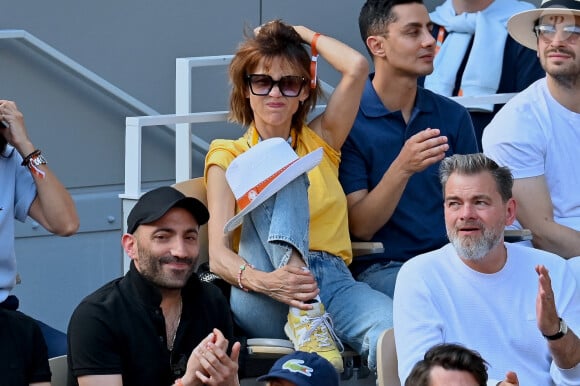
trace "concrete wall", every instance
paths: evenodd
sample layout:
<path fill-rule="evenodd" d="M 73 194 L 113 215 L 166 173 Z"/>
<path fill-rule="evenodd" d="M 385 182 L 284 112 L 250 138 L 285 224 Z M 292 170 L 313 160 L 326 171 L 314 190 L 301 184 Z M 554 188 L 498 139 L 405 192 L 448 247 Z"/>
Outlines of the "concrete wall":
<path fill-rule="evenodd" d="M 20 298 L 23 311 L 65 331 L 72 308 L 86 295 L 107 281 L 122 274 L 122 255 L 119 242 L 122 224 L 119 195 L 123 190 L 124 166 L 124 117 L 144 114 L 100 91 L 18 40 L 0 40 L 0 98 L 16 100 L 24 114 L 32 142 L 45 153 L 52 168 L 74 195 L 81 218 L 80 234 L 64 239 L 51 236 L 30 221 L 17 227 L 17 248 L 19 269 L 23 282 L 14 291 Z M 358 31 L 357 17 L 364 0 L 210 0 L 175 0 L 171 1 L 149 0 L 95 1 L 55 0 L 48 2 L 33 0 L 21 0 L 5 5 L 0 16 L 0 30 L 25 30 L 160 113 L 167 114 L 175 112 L 175 57 L 231 54 L 241 39 L 244 26 L 257 26 L 268 19 L 281 18 L 290 23 L 302 24 L 335 37 L 365 53 Z M 143 149 L 143 178 L 145 188 L 170 182 L 174 174 L 173 135 L 160 127 L 145 130 Z M 196 88 L 193 105 L 195 111 L 226 110 L 228 89 L 225 68 L 197 69 L 192 77 Z M 241 129 L 228 124 L 208 125 L 195 128 L 196 133 L 210 142 L 211 138 L 240 135 Z M 333 85 L 338 76 L 322 62 L 321 77 Z M 196 154 L 193 161 L 196 176 L 202 173 L 203 154 Z M 442 1 L 425 1 L 430 8 Z"/>

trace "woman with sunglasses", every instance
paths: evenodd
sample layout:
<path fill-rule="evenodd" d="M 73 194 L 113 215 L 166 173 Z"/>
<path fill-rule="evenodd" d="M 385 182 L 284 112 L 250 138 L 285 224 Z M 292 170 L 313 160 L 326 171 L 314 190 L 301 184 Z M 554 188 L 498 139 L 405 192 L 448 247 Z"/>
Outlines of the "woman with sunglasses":
<path fill-rule="evenodd" d="M 248 337 L 290 338 L 298 350 L 319 352 L 341 372 L 343 364 L 339 351 L 341 340 L 369 359 L 369 367 L 375 368 L 376 341 L 381 332 L 392 326 L 391 320 L 387 320 L 389 300 L 386 296 L 353 279 L 347 267 L 352 258 L 347 219 L 346 199 L 338 180 L 340 149 L 355 119 L 368 71 L 368 63 L 360 53 L 333 38 L 319 34 L 303 26 L 290 26 L 278 21 L 272 21 L 256 29 L 239 47 L 230 65 L 229 74 L 233 87 L 230 98 L 230 119 L 248 127 L 244 136 L 236 140 L 213 140 L 206 158 L 205 175 L 207 185 L 208 205 L 211 215 L 209 223 L 210 269 L 232 285 L 230 304 L 236 321 Z M 277 137 L 287 140 L 299 157 L 323 147 L 322 162 L 306 175 L 291 182 L 274 196 L 276 206 L 286 205 L 283 221 L 290 224 L 285 235 L 269 235 L 269 229 L 251 218 L 264 219 L 256 210 L 245 216 L 241 231 L 224 235 L 224 226 L 237 210 L 235 197 L 227 183 L 225 171 L 233 159 L 261 141 Z M 306 124 L 307 115 L 315 105 L 320 90 L 316 77 L 317 53 L 343 75 L 333 93 L 328 97 L 325 111 Z M 270 256 L 259 240 L 287 246 L 286 256 Z M 309 248 L 302 252 L 292 240 L 307 237 Z M 302 210 L 306 213 L 306 221 L 292 222 Z M 304 47 L 309 44 L 311 53 Z"/>

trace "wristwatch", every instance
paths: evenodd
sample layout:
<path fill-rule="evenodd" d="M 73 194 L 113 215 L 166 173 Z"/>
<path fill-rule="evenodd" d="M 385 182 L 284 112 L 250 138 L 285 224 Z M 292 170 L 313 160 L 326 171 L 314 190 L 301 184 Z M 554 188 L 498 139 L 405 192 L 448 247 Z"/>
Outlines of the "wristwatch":
<path fill-rule="evenodd" d="M 47 164 L 46 158 L 40 153 L 36 156 L 31 158 L 29 162 L 29 165 L 39 166 L 40 165 Z"/>
<path fill-rule="evenodd" d="M 556 340 L 561 338 L 566 334 L 568 330 L 568 326 L 562 318 L 559 318 L 559 330 L 556 334 L 552 335 L 547 335 L 541 334 L 548 340 Z"/>

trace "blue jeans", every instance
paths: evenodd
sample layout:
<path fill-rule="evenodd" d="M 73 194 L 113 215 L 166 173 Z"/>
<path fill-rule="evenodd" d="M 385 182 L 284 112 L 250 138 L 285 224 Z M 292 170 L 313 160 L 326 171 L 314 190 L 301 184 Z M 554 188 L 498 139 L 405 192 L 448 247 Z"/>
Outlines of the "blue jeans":
<path fill-rule="evenodd" d="M 383 294 L 374 290 L 364 283 L 355 281 L 343 260 L 338 257 L 325 252 L 308 250 L 309 209 L 307 192 L 308 180 L 305 174 L 286 186 L 260 206 L 244 217 L 239 254 L 260 270 L 270 272 L 286 264 L 292 252 L 292 247 L 302 254 L 320 289 L 320 297 L 334 324 L 335 331 L 339 338 L 367 359 L 370 369 L 376 368 L 376 346 L 379 335 L 385 330 L 392 327 L 392 300 Z M 262 294 L 243 291 L 233 286 L 230 301 L 235 320 L 249 337 L 286 338 L 283 328 L 287 320 L 289 306 L 274 300 Z"/>
<path fill-rule="evenodd" d="M 356 276 L 356 280 L 367 283 L 372 288 L 385 294 L 393 300 L 396 278 L 400 269 L 404 262 L 394 261 L 387 261 L 373 264 Z"/>
<path fill-rule="evenodd" d="M 47 346 L 48 354 L 49 359 L 50 358 L 68 354 L 67 353 L 68 349 L 67 344 L 67 335 L 59 330 L 56 329 L 46 324 L 39 320 L 36 320 L 42 332 Z"/>

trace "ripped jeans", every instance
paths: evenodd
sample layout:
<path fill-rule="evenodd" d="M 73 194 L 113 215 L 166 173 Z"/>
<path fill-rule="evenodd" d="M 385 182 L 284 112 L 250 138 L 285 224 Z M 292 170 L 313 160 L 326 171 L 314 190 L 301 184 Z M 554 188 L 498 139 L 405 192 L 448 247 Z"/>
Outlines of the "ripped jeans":
<path fill-rule="evenodd" d="M 355 281 L 343 260 L 336 256 L 323 251 L 308 251 L 309 239 L 309 210 L 307 190 L 309 184 L 306 173 L 287 185 L 276 194 L 244 217 L 240 243 L 239 254 L 259 270 L 270 272 L 288 263 L 293 247 L 302 255 L 320 290 L 320 297 L 334 324 L 334 330 L 343 343 L 347 344 L 364 357 L 368 357 L 368 364 L 371 369 L 376 369 L 376 347 L 379 336 L 384 330 L 392 327 L 392 299 L 362 282 Z M 248 337 L 276 338 L 285 339 L 284 326 L 287 320 L 289 306 L 262 294 L 244 291 L 232 285 L 230 302 L 236 323 L 244 330 Z"/>

